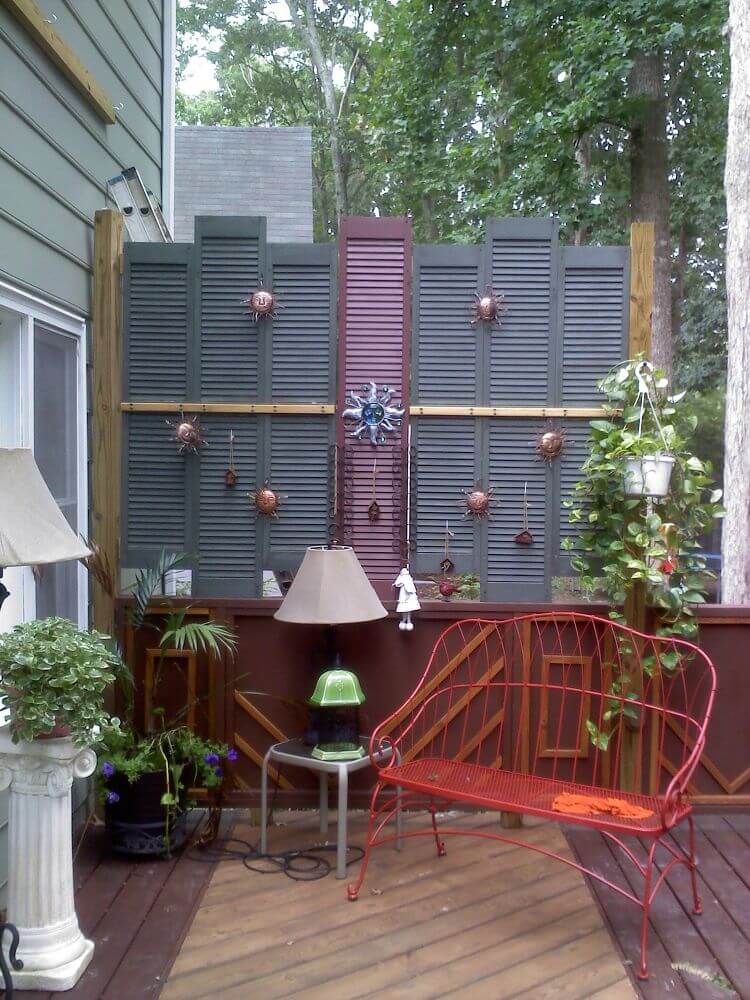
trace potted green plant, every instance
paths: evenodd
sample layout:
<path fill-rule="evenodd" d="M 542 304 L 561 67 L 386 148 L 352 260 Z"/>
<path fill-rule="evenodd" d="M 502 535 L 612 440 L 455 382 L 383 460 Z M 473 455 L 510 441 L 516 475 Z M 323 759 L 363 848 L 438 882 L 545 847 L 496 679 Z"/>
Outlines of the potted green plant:
<path fill-rule="evenodd" d="M 0 675 L 9 710 L 12 738 L 16 742 L 45 738 L 71 737 L 78 745 L 88 745 L 96 728 L 106 724 L 107 714 L 104 708 L 104 692 L 114 682 L 121 660 L 108 644 L 110 638 L 94 631 L 82 631 L 70 620 L 59 618 L 49 618 L 25 623 L 0 636 Z"/>
<path fill-rule="evenodd" d="M 219 788 L 224 779 L 224 762 L 236 760 L 236 752 L 225 745 L 201 738 L 177 717 L 167 726 L 165 710 L 157 708 L 152 712 L 155 724 L 153 731 L 139 732 L 134 724 L 132 701 L 125 720 L 113 719 L 102 731 L 95 745 L 99 760 L 98 779 L 111 845 L 118 852 L 139 855 L 167 855 L 184 844 L 187 834 L 187 811 L 191 804 L 188 791 L 196 785 L 210 790 Z M 160 615 L 149 616 L 147 612 L 167 573 L 181 563 L 185 557 L 163 552 L 154 566 L 138 573 L 133 588 L 133 604 L 128 610 L 129 623 L 135 631 L 145 629 L 155 632 L 161 653 L 154 671 L 153 690 L 158 690 L 160 676 L 169 663 L 167 653 L 176 650 L 233 654 L 236 644 L 234 632 L 223 623 L 191 617 L 191 607 L 174 607 L 170 601 L 159 607 Z"/>

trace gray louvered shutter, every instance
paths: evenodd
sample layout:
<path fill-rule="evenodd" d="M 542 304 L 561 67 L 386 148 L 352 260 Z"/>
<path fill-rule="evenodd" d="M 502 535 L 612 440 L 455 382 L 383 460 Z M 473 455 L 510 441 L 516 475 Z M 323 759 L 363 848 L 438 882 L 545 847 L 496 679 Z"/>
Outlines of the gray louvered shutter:
<path fill-rule="evenodd" d="M 563 453 L 558 460 L 559 474 L 559 543 L 565 538 L 576 538 L 579 528 L 569 522 L 569 510 L 564 507 L 564 500 L 574 499 L 574 486 L 583 476 L 581 469 L 588 455 L 587 443 L 590 430 L 588 420 L 570 420 L 565 423 L 566 443 Z M 567 551 L 559 550 L 554 563 L 554 572 L 558 575 L 571 575 L 570 557 Z"/>
<path fill-rule="evenodd" d="M 547 515 L 552 476 L 545 463 L 539 460 L 534 449 L 535 436 L 544 426 L 543 421 L 514 418 L 488 421 L 488 484 L 494 487 L 498 504 L 492 508 L 491 517 L 487 522 L 486 584 L 484 598 L 491 601 L 543 601 L 547 599 L 546 570 L 548 562 L 548 538 Z M 513 540 L 523 527 L 523 499 L 524 483 L 528 483 L 529 529 L 534 537 L 532 546 L 519 545 Z"/>
<path fill-rule="evenodd" d="M 563 325 L 562 370 L 562 401 L 564 405 L 577 406 L 601 405 L 601 398 L 595 384 L 610 368 L 627 356 L 629 297 L 629 253 L 626 247 L 565 247 L 562 252 Z"/>
<path fill-rule="evenodd" d="M 266 474 L 274 489 L 284 496 L 278 517 L 267 522 L 267 545 L 263 569 L 292 570 L 298 567 L 308 546 L 326 544 L 328 539 L 330 471 L 329 466 L 329 448 L 333 438 L 333 422 L 331 417 L 311 415 L 279 415 L 270 417 L 270 460 Z"/>
<path fill-rule="evenodd" d="M 247 496 L 258 484 L 259 418 L 255 416 L 207 414 L 203 417 L 201 423 L 208 446 L 201 449 L 197 487 L 198 511 L 198 575 L 193 592 L 202 597 L 259 597 L 258 568 L 256 553 L 256 515 Z M 229 465 L 229 430 L 235 431 L 234 456 L 238 480 L 233 488 L 225 486 L 225 472 Z"/>
<path fill-rule="evenodd" d="M 199 270 L 196 324 L 199 330 L 201 391 L 201 399 L 254 401 L 259 399 L 259 371 L 263 363 L 264 346 L 269 336 L 266 322 L 255 323 L 243 302 L 264 281 L 264 287 L 271 287 L 265 275 L 265 218 L 225 218 L 197 217 L 195 221 L 196 241 L 195 247 Z"/>
<path fill-rule="evenodd" d="M 414 250 L 414 292 L 412 354 L 412 401 L 417 404 L 469 405 L 478 402 L 481 388 L 482 329 L 471 326 L 475 296 L 480 287 L 479 277 L 481 248 L 474 246 L 417 246 Z"/>
<path fill-rule="evenodd" d="M 277 401 L 333 403 L 336 390 L 336 301 L 335 244 L 270 244 L 267 251 L 273 290 L 281 304 L 277 316 L 272 322 L 270 400 Z"/>
<path fill-rule="evenodd" d="M 513 218 L 488 221 L 487 244 L 490 257 L 490 278 L 494 292 L 503 295 L 507 311 L 503 316 L 500 329 L 495 326 L 486 336 L 490 338 L 490 365 L 489 404 L 493 405 L 526 403 L 542 405 L 552 401 L 557 319 L 558 223 L 554 220 Z"/>
<path fill-rule="evenodd" d="M 191 302 L 189 292 L 191 246 L 183 244 L 161 244 L 125 243 L 123 376 L 125 398 L 129 400 L 185 400 L 187 393 L 188 350 Z"/>
<path fill-rule="evenodd" d="M 180 455 L 162 414 L 140 413 L 126 413 L 124 420 L 123 446 L 124 474 L 121 563 L 124 567 L 135 568 L 152 564 L 162 549 L 173 552 L 186 553 L 189 545 L 187 524 L 186 479 L 188 471 L 199 458 L 194 455 Z"/>
<path fill-rule="evenodd" d="M 477 420 L 467 417 L 455 418 L 415 418 L 412 425 L 412 437 L 416 450 L 416 496 L 414 500 L 415 520 L 412 526 L 412 538 L 417 542 L 413 569 L 422 573 L 439 573 L 444 554 L 446 520 L 455 537 L 450 540 L 450 557 L 455 564 L 457 573 L 479 573 L 478 527 L 474 521 L 464 517 L 462 489 L 471 490 L 478 476 L 480 467 Z"/>

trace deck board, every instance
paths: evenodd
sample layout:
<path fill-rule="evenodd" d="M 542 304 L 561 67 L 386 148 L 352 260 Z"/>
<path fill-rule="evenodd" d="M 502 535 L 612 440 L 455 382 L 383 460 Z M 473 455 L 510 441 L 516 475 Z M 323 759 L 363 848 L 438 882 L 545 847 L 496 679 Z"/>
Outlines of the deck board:
<path fill-rule="evenodd" d="M 518 846 L 484 839 L 449 837 L 447 857 L 437 859 L 430 837 L 406 839 L 401 853 L 387 845 L 375 851 L 359 902 L 347 903 L 344 883 L 331 876 L 313 883 L 297 883 L 280 875 L 259 875 L 230 860 L 217 868 L 161 995 L 164 1000 L 183 1000 L 221 996 L 223 1000 L 247 997 L 352 1000 L 357 997 L 429 998 L 474 990 L 472 996 L 549 996 L 582 997 L 618 986 L 623 997 L 634 996 L 622 963 L 581 875 L 558 861 Z M 315 814 L 297 814 L 270 834 L 274 850 L 318 841 Z M 559 827 L 534 821 L 517 833 L 519 839 L 573 858 Z M 497 814 L 464 814 L 450 819 L 451 827 L 501 832 Z M 365 818 L 361 813 L 350 818 L 350 840 L 361 844 L 365 833 Z M 255 843 L 257 833 L 238 822 L 234 834 Z M 407 816 L 406 831 L 424 827 L 424 816 Z M 567 993 L 551 991 L 557 981 Z"/>
<path fill-rule="evenodd" d="M 672 870 L 653 902 L 650 931 L 650 981 L 633 984 L 639 993 L 650 1000 L 660 996 L 691 997 L 695 1000 L 728 1000 L 731 996 L 750 997 L 750 839 L 750 816 L 736 812 L 725 815 L 699 815 L 695 817 L 697 854 L 699 863 L 699 888 L 703 905 L 703 915 L 692 915 L 692 901 L 688 873 L 682 866 Z M 619 883 L 638 887 L 638 877 L 619 851 L 597 832 L 570 827 L 565 830 L 572 847 L 583 863 Z M 606 923 L 625 954 L 636 958 L 639 909 L 591 879 L 591 887 L 602 907 Z M 677 844 L 687 845 L 687 826 L 683 826 L 672 834 Z M 645 848 L 636 841 L 635 854 L 642 861 L 645 857 Z M 657 867 L 662 868 L 666 855 L 657 853 Z"/>

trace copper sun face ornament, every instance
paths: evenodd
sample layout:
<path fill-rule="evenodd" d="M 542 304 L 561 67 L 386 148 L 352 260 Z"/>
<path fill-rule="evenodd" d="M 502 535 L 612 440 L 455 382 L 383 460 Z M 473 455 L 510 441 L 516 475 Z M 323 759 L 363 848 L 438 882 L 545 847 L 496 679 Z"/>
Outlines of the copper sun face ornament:
<path fill-rule="evenodd" d="M 462 490 L 464 497 L 463 503 L 465 508 L 464 516 L 477 519 L 486 518 L 491 519 L 491 506 L 498 501 L 494 498 L 495 488 L 491 487 L 486 490 L 482 489 L 481 484 L 477 483 L 473 490 Z"/>
<path fill-rule="evenodd" d="M 550 426 L 545 431 L 541 432 L 537 435 L 535 447 L 538 455 L 545 462 L 550 463 L 556 459 L 562 452 L 566 443 L 566 435 L 564 429 L 556 428 Z"/>
<path fill-rule="evenodd" d="M 495 323 L 500 324 L 502 315 L 507 309 L 502 295 L 496 295 L 489 284 L 483 293 L 475 292 L 475 300 L 473 304 L 473 317 L 471 321 L 472 328 L 481 322 L 486 322 L 491 326 Z"/>
<path fill-rule="evenodd" d="M 259 487 L 251 493 L 247 495 L 257 514 L 264 516 L 277 518 L 281 502 L 286 497 L 278 493 L 271 488 L 267 480 L 263 485 Z"/>
<path fill-rule="evenodd" d="M 205 443 L 197 416 L 189 420 L 182 413 L 177 420 L 166 420 L 167 425 L 173 430 L 172 440 L 178 444 L 178 452 L 182 454 L 188 452 L 196 453 Z"/>
<path fill-rule="evenodd" d="M 267 317 L 274 318 L 277 314 L 278 309 L 280 308 L 276 296 L 269 290 L 260 288 L 254 291 L 247 299 L 243 300 L 243 304 L 248 306 L 248 312 L 253 318 L 256 323 Z"/>

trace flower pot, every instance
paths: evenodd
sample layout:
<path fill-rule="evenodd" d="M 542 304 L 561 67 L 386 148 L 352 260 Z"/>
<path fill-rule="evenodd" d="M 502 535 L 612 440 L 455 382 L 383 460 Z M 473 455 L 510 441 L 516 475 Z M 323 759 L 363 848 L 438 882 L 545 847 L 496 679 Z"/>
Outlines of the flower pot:
<path fill-rule="evenodd" d="M 46 740 L 68 738 L 71 734 L 71 727 L 61 723 L 56 719 L 55 725 L 49 730 L 43 733 L 38 733 L 34 738 L 38 740 Z M 21 691 L 15 687 L 5 686 L 0 690 L 0 694 L 8 699 L 7 704 L 10 714 L 10 724 L 11 732 L 17 732 L 17 727 L 14 723 L 12 703 L 12 698 L 21 696 Z"/>
<path fill-rule="evenodd" d="M 663 497 L 667 495 L 672 472 L 675 461 L 673 456 L 666 453 L 627 459 L 624 485 L 626 496 L 640 496 Z"/>
<path fill-rule="evenodd" d="M 167 810 L 160 800 L 167 790 L 164 770 L 143 773 L 132 784 L 124 775 L 116 774 L 107 781 L 107 791 L 116 793 L 119 800 L 105 804 L 105 822 L 112 849 L 119 853 L 137 856 L 167 856 L 183 847 L 187 839 L 187 815 L 184 805 L 171 809 L 167 826 Z"/>

